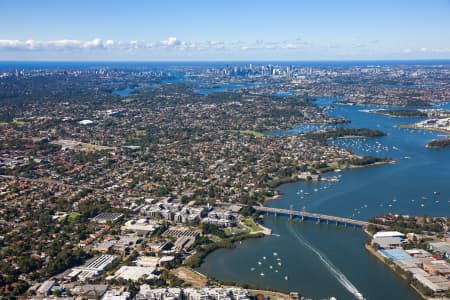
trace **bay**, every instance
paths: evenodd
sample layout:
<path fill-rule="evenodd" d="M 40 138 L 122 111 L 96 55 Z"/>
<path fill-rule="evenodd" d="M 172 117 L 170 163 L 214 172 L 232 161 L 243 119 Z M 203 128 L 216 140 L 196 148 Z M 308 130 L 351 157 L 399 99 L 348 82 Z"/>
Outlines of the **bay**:
<path fill-rule="evenodd" d="M 412 118 L 393 118 L 361 111 L 369 108 L 380 108 L 375 106 L 357 106 L 335 105 L 332 98 L 321 98 L 316 101 L 318 105 L 334 105 L 329 114 L 350 119 L 351 123 L 342 126 L 357 128 L 364 127 L 386 131 L 387 136 L 375 139 L 347 139 L 334 141 L 342 146 L 352 149 L 358 154 L 394 158 L 398 163 L 360 169 L 350 170 L 326 175 L 339 177 L 340 182 L 294 183 L 283 185 L 279 189 L 284 196 L 267 204 L 272 207 L 302 209 L 310 211 L 364 220 L 380 214 L 391 213 L 417 215 L 448 216 L 450 212 L 450 152 L 445 149 L 425 149 L 426 143 L 443 134 L 437 132 L 395 128 L 396 125 L 412 123 L 420 120 Z M 280 236 L 272 236 L 257 240 L 245 241 L 234 249 L 219 250 L 208 256 L 199 270 L 215 278 L 254 284 L 260 287 L 294 291 L 313 299 L 327 299 L 332 296 L 338 299 L 355 299 L 357 291 L 369 299 L 421 299 L 418 295 L 399 277 L 364 249 L 366 235 L 360 230 L 332 225 L 293 221 L 282 218 L 265 217 L 264 224 Z M 306 130 L 301 123 L 298 128 L 279 132 L 274 134 L 297 134 Z M 280 267 L 276 258 L 283 261 Z M 274 260 L 273 251 L 278 255 Z M 440 107 L 448 107 L 447 102 Z M 278 272 L 273 271 L 276 265 Z"/>

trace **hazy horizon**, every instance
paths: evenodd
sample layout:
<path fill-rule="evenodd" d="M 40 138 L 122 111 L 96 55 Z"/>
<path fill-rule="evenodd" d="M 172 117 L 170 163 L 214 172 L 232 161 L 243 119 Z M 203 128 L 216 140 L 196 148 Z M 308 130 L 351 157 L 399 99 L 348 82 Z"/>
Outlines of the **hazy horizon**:
<path fill-rule="evenodd" d="M 355 0 L 333 1 L 272 1 L 268 0 L 239 2 L 235 0 L 213 2 L 172 0 L 161 2 L 147 2 L 132 0 L 125 3 L 118 1 L 92 1 L 60 2 L 48 0 L 36 1 L 7 1 L 0 2 L 0 60 L 115 61 L 237 61 L 263 60 L 280 61 L 403 60 L 450 59 L 450 2 L 445 0 L 430 1 L 414 0 L 363 2 Z"/>

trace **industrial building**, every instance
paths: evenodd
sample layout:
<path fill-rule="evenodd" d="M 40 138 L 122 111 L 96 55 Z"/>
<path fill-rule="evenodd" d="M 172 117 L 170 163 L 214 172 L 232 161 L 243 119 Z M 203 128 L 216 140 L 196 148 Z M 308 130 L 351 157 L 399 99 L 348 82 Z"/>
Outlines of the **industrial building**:
<path fill-rule="evenodd" d="M 406 236 L 403 234 L 399 232 L 395 231 L 380 231 L 373 235 L 372 245 L 377 244 L 378 244 L 380 248 L 389 249 L 396 248 L 400 246 L 404 243 L 406 242 Z"/>

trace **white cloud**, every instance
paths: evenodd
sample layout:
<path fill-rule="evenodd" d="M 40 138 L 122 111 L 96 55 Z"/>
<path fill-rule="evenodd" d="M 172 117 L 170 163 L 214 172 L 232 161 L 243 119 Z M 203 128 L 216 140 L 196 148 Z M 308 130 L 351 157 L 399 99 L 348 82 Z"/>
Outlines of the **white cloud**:
<path fill-rule="evenodd" d="M 86 48 L 94 48 L 103 47 L 104 45 L 101 39 L 98 38 L 94 39 L 94 40 L 83 43 L 83 47 Z"/>
<path fill-rule="evenodd" d="M 303 58 L 342 57 L 375 58 L 392 56 L 397 57 L 448 57 L 450 53 L 450 48 L 439 48 L 427 47 L 407 48 L 391 52 L 380 48 L 380 41 L 360 41 L 346 45 L 328 44 L 313 44 L 299 38 L 279 41 L 274 40 L 232 41 L 209 40 L 205 41 L 188 41 L 172 36 L 159 41 L 139 40 L 122 41 L 97 38 L 90 40 L 62 39 L 58 40 L 26 40 L 6 39 L 0 40 L 0 53 L 5 57 L 19 57 L 23 58 L 36 57 L 102 57 L 123 57 L 123 55 L 131 55 L 148 58 L 220 57 L 237 57 L 241 56 L 271 57 L 275 54 L 281 54 L 285 57 L 299 59 Z"/>
<path fill-rule="evenodd" d="M 218 49 L 222 49 L 226 47 L 225 43 L 220 41 L 208 41 L 207 44 L 208 47 L 211 48 Z"/>
<path fill-rule="evenodd" d="M 284 40 L 286 41 L 271 41 L 257 40 L 252 43 L 240 43 L 237 48 L 244 51 L 251 50 L 265 51 L 276 50 L 300 50 L 305 49 L 311 46 L 310 44 L 302 40 L 297 38 L 297 39 L 290 41 Z"/>
<path fill-rule="evenodd" d="M 434 53 L 443 54 L 449 54 L 450 52 L 450 48 L 433 48 L 435 49 L 431 49 L 430 52 Z"/>
<path fill-rule="evenodd" d="M 403 48 L 403 53 L 406 54 L 410 54 L 414 51 L 410 48 L 405 48 L 404 50 Z"/>
<path fill-rule="evenodd" d="M 415 49 L 407 48 L 403 50 L 403 53 L 409 54 L 415 52 L 419 52 L 423 54 L 449 54 L 450 52 L 450 48 L 431 48 L 423 47 L 421 48 Z"/>
<path fill-rule="evenodd" d="M 18 40 L 0 40 L 0 47 L 3 48 L 15 48 L 19 46 L 22 42 Z"/>
<path fill-rule="evenodd" d="M 162 42 L 163 45 L 170 46 L 178 45 L 180 44 L 180 40 L 179 42 L 176 37 L 169 37 L 169 38 L 163 41 Z"/>
<path fill-rule="evenodd" d="M 299 48 L 297 44 L 293 44 L 290 43 L 283 45 L 281 45 L 282 50 L 283 49 L 297 49 Z"/>
<path fill-rule="evenodd" d="M 113 47 L 115 43 L 113 40 L 107 40 L 105 43 L 105 47 Z"/>
<path fill-rule="evenodd" d="M 259 50 L 288 49 L 292 50 L 304 48 L 309 45 L 300 39 L 296 39 L 292 41 L 268 41 L 258 40 L 254 42 L 245 42 L 241 41 L 233 42 L 213 41 L 193 42 L 180 40 L 175 37 L 170 37 L 159 42 L 148 42 L 140 40 L 126 41 L 103 40 L 99 38 L 87 41 L 66 39 L 46 41 L 30 40 L 23 41 L 19 40 L 0 40 L 0 50 L 8 50 L 15 51 L 19 50 L 26 51 L 34 51 L 55 50 L 59 51 L 70 50 L 110 49 L 123 50 L 131 50 L 142 49 L 146 50 L 159 49 L 196 50 L 204 51 L 213 49 L 226 51 L 243 50 Z"/>
<path fill-rule="evenodd" d="M 115 46 L 115 42 L 111 40 L 103 41 L 98 38 L 88 41 L 83 41 L 66 39 L 49 41 L 44 41 L 28 40 L 24 41 L 16 40 L 0 40 L 0 49 L 19 50 L 53 50 L 76 49 L 81 49 L 110 48 Z"/>

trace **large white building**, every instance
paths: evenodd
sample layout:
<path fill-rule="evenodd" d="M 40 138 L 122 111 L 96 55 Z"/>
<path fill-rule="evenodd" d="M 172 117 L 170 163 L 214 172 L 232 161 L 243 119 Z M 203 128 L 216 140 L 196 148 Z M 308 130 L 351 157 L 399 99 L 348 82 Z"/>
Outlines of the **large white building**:
<path fill-rule="evenodd" d="M 134 232 L 141 235 L 146 235 L 150 233 L 152 233 L 159 228 L 159 225 L 149 221 L 148 219 L 142 218 L 144 219 L 134 220 L 130 220 L 126 222 L 124 226 L 122 226 L 122 230 L 126 230 Z"/>
<path fill-rule="evenodd" d="M 178 223 L 196 223 L 200 221 L 202 217 L 206 214 L 206 209 L 204 208 L 189 207 L 185 205 L 177 203 L 159 202 L 152 205 L 149 204 L 144 206 L 140 209 L 140 213 L 150 218 L 155 219 L 161 218 L 171 222 Z"/>
<path fill-rule="evenodd" d="M 111 255 L 102 255 L 89 261 L 85 264 L 81 266 L 73 268 L 71 272 L 64 278 L 71 280 L 77 277 L 81 281 L 85 281 L 98 275 L 105 271 L 108 266 L 114 262 L 117 258 L 117 256 Z"/>
<path fill-rule="evenodd" d="M 104 300 L 127 300 L 131 299 L 130 297 L 130 293 L 125 291 L 121 291 L 114 289 L 106 292 L 101 299 Z"/>
<path fill-rule="evenodd" d="M 395 248 L 401 246 L 406 240 L 406 236 L 403 234 L 399 232 L 395 231 L 381 231 L 376 233 L 373 237 L 372 244 L 377 244 L 382 248 L 388 249 L 391 248 Z"/>
<path fill-rule="evenodd" d="M 199 288 L 187 288 L 183 289 L 177 288 L 168 288 L 152 289 L 149 285 L 145 284 L 140 286 L 140 290 L 136 298 L 138 300 L 179 300 L 183 299 L 190 300 L 250 300 L 250 295 L 247 290 L 240 288 L 205 287 Z"/>
<path fill-rule="evenodd" d="M 154 270 L 155 272 L 155 267 L 151 267 L 129 266 L 122 266 L 115 272 L 114 276 L 108 277 L 108 279 L 118 278 L 126 280 L 136 281 L 141 278 L 150 279 L 157 278 L 158 276 L 153 274 Z"/>

